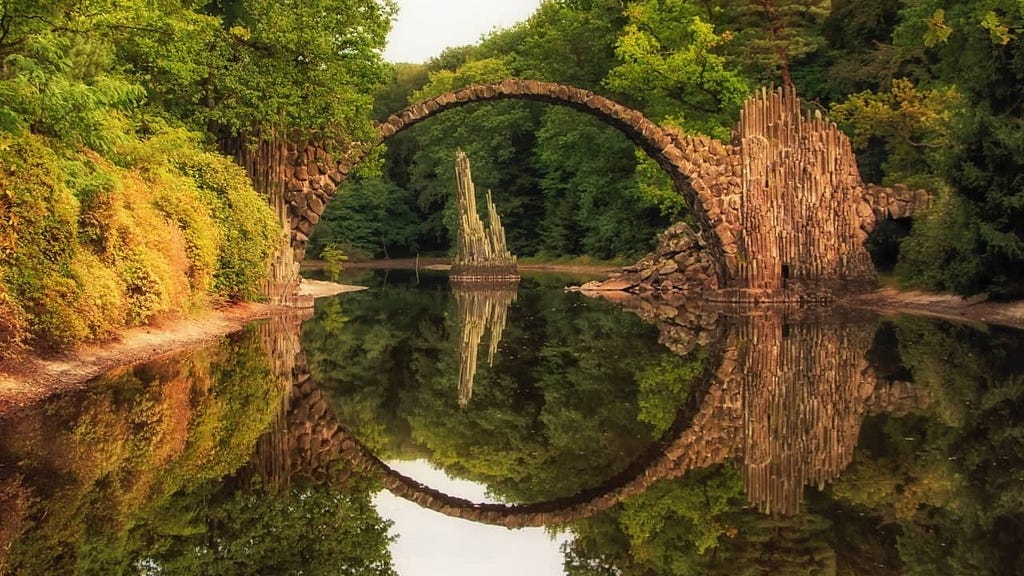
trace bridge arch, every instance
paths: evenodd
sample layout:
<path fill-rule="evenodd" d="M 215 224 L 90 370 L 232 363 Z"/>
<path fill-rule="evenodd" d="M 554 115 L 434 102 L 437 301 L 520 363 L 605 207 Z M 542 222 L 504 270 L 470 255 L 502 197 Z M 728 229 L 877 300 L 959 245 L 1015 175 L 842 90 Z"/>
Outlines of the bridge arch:
<path fill-rule="evenodd" d="M 728 302 L 831 301 L 835 295 L 868 290 L 876 286 L 875 270 L 863 244 L 876 218 L 861 178 L 849 139 L 830 121 L 817 114 L 805 115 L 792 86 L 759 92 L 746 101 L 730 145 L 702 136 L 689 136 L 673 128 L 661 128 L 639 112 L 583 89 L 541 81 L 508 79 L 498 83 L 466 87 L 414 104 L 380 123 L 374 141 L 351 146 L 340 158 L 334 158 L 321 143 L 288 144 L 283 163 L 283 198 L 278 203 L 290 227 L 294 260 L 301 261 L 311 232 L 337 188 L 374 147 L 407 128 L 440 113 L 469 103 L 508 99 L 523 99 L 565 106 L 589 114 L 621 131 L 663 168 L 696 217 L 700 237 L 713 262 L 718 289 L 704 293 L 706 299 Z"/>
<path fill-rule="evenodd" d="M 725 253 L 736 253 L 736 237 L 723 226 L 716 226 L 715 218 L 721 215 L 723 200 L 704 179 L 718 170 L 708 170 L 708 165 L 727 154 L 723 145 L 703 137 L 687 137 L 676 131 L 664 130 L 640 112 L 589 91 L 560 84 L 530 80 L 507 79 L 499 83 L 470 86 L 413 104 L 389 117 L 377 125 L 377 141 L 355 146 L 334 162 L 324 146 L 313 142 L 290 146 L 284 175 L 286 181 L 285 202 L 288 209 L 292 243 L 297 261 L 301 261 L 312 230 L 338 187 L 345 181 L 353 168 L 365 159 L 375 147 L 408 128 L 443 112 L 472 103 L 510 99 L 534 101 L 563 106 L 588 114 L 619 130 L 658 164 L 669 175 L 674 187 L 697 217 L 703 241 L 714 258 L 720 287 L 731 275 Z"/>

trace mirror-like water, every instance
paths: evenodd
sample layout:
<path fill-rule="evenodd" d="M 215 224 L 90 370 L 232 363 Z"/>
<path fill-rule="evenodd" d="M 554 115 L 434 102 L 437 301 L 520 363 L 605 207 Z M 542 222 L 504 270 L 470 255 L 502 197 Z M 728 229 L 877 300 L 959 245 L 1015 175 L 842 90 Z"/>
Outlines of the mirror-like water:
<path fill-rule="evenodd" d="M 209 348 L 115 372 L 86 388 L 0 420 L 0 574 L 477 574 L 1024 574 L 1024 332 L 997 328 L 983 330 L 913 317 L 881 319 L 860 311 L 779 309 L 742 312 L 680 302 L 606 302 L 563 292 L 564 278 L 527 276 L 519 286 L 453 291 L 443 275 L 365 272 L 358 280 L 372 289 L 319 301 L 312 318 L 283 317 L 260 323 Z"/>

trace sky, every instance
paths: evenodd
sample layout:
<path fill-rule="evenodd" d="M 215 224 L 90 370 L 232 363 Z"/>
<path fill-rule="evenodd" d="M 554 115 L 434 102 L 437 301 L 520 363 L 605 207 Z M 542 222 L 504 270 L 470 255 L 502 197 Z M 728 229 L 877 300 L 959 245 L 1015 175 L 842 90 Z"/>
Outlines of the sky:
<path fill-rule="evenodd" d="M 540 5 L 541 0 L 397 0 L 399 11 L 388 38 L 388 43 L 384 53 L 385 60 L 392 62 L 422 63 L 439 54 L 446 48 L 477 43 L 482 36 L 496 29 L 505 28 L 528 18 Z"/>
<path fill-rule="evenodd" d="M 564 572 L 560 545 L 568 541 L 570 536 L 563 533 L 553 538 L 542 528 L 509 529 L 498 526 L 485 525 L 443 515 L 383 491 L 374 496 L 374 505 L 381 516 L 394 522 L 391 533 L 398 538 L 390 545 L 394 567 L 399 576 L 519 576 L 563 576 Z M 495 502 L 486 496 L 486 487 L 480 484 L 453 479 L 423 460 L 410 461 L 389 461 L 386 465 L 403 474 L 444 493 L 476 502 Z"/>

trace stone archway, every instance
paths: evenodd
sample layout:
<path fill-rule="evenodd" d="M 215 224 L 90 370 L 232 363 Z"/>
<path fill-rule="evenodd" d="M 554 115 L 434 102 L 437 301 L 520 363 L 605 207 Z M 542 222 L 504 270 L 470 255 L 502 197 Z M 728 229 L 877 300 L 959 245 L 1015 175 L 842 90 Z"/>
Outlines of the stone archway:
<path fill-rule="evenodd" d="M 565 106 L 592 115 L 621 131 L 663 168 L 694 214 L 703 244 L 713 257 L 719 290 L 705 296 L 714 300 L 740 302 L 788 301 L 831 297 L 832 292 L 849 292 L 874 286 L 875 272 L 863 243 L 876 218 L 868 201 L 849 141 L 832 122 L 817 116 L 803 116 L 799 99 L 791 88 L 760 92 L 747 101 L 729 145 L 706 137 L 686 135 L 676 129 L 659 127 L 641 113 L 589 91 L 547 82 L 510 79 L 494 84 L 470 86 L 409 106 L 378 125 L 377 141 L 356 146 L 336 159 L 319 143 L 289 144 L 285 155 L 283 204 L 296 260 L 302 260 L 310 234 L 338 187 L 375 146 L 409 127 L 445 111 L 475 102 L 505 99 L 523 99 Z"/>

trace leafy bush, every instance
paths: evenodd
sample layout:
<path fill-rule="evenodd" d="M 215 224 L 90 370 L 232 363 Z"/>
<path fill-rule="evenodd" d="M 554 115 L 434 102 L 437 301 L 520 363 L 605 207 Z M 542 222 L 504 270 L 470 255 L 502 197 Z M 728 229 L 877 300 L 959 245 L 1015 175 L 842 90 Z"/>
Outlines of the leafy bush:
<path fill-rule="evenodd" d="M 5 268 L 4 281 L 9 292 L 22 308 L 30 335 L 43 347 L 52 348 L 64 347 L 82 336 L 85 328 L 74 312 L 79 295 L 76 283 L 69 278 L 77 237 L 77 202 L 60 180 L 60 169 L 55 156 L 38 137 L 26 136 L 12 140 L 0 150 L 0 185 L 4 218 L 0 232 L 0 268 Z"/>
<path fill-rule="evenodd" d="M 901 284 L 908 287 L 969 293 L 980 273 L 980 260 L 968 256 L 977 253 L 979 244 L 979 228 L 977 218 L 966 203 L 957 196 L 947 193 L 939 196 L 932 207 L 915 222 L 912 232 L 900 245 L 900 259 L 895 270 Z"/>
<path fill-rule="evenodd" d="M 65 349 L 84 340 L 109 337 L 122 327 L 142 324 L 161 314 L 183 312 L 208 303 L 211 299 L 252 297 L 264 275 L 281 227 L 267 204 L 253 189 L 243 171 L 226 158 L 205 151 L 184 132 L 166 131 L 166 135 L 123 147 L 117 164 L 88 150 L 70 151 L 53 141 L 29 134 L 0 141 L 0 257 L 0 335 L 13 344 L 23 342 L 46 349 Z"/>
<path fill-rule="evenodd" d="M 183 210 L 192 213 L 192 222 L 202 210 L 209 220 L 203 227 L 217 231 L 215 265 L 213 269 L 213 291 L 221 298 L 251 298 L 258 294 L 259 283 L 266 275 L 270 255 L 277 246 L 281 227 L 266 199 L 254 190 L 245 172 L 228 158 L 203 150 L 195 140 L 195 135 L 185 131 L 166 128 L 132 151 L 132 162 L 154 179 L 175 181 L 174 198 L 162 200 L 160 206 L 179 224 L 184 223 Z M 198 232 L 185 225 L 186 238 Z"/>

